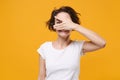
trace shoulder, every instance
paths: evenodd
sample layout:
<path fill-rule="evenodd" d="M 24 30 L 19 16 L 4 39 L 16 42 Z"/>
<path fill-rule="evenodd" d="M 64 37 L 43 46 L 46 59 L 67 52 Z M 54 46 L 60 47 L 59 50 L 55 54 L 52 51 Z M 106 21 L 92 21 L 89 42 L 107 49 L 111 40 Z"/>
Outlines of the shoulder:
<path fill-rule="evenodd" d="M 50 45 L 51 41 L 47 41 L 43 42 L 40 46 L 41 47 L 48 47 L 46 46 Z"/>
<path fill-rule="evenodd" d="M 79 46 L 77 47 L 82 48 L 84 46 L 85 40 L 74 40 L 74 45 Z"/>
<path fill-rule="evenodd" d="M 50 43 L 50 41 L 46 41 L 41 44 L 39 46 L 37 50 L 40 54 L 41 51 L 41 53 L 45 53 L 42 51 L 45 51 L 48 47 L 48 46 Z"/>
<path fill-rule="evenodd" d="M 77 44 L 82 44 L 86 41 L 84 40 L 74 40 L 74 43 Z"/>
<path fill-rule="evenodd" d="M 87 40 L 76 40 L 75 43 L 77 44 L 74 44 L 78 47 L 77 48 L 80 52 L 81 57 L 83 54 L 84 56 L 83 49 L 84 45 L 86 41 Z"/>

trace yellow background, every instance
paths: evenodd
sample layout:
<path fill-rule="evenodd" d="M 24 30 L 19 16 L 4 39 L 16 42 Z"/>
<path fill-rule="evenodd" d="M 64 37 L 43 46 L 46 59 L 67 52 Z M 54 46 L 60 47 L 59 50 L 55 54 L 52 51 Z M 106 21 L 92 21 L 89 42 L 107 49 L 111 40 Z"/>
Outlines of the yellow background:
<path fill-rule="evenodd" d="M 55 40 L 56 36 L 55 32 L 50 32 L 45 26 L 45 22 L 49 19 L 51 11 L 56 7 L 58 8 L 59 7 L 63 5 L 67 5 L 73 7 L 76 11 L 81 13 L 80 19 L 82 23 L 81 25 L 82 25 L 87 28 L 92 30 L 100 35 L 104 38 L 106 39 L 107 43 L 106 47 L 103 49 L 96 51 L 87 53 L 85 56 L 82 56 L 81 61 L 81 69 L 80 80 L 120 80 L 120 45 L 120 35 L 119 37 L 120 31 L 120 5 L 119 7 L 120 1 L 118 0 L 1 0 L 0 3 L 0 20 L 0 47 L 1 51 L 0 56 L 0 80 L 37 80 L 38 70 L 38 55 L 36 51 L 39 46 L 45 41 L 51 40 Z M 76 32 L 73 32 L 71 36 L 72 39 L 87 40 L 84 36 Z"/>

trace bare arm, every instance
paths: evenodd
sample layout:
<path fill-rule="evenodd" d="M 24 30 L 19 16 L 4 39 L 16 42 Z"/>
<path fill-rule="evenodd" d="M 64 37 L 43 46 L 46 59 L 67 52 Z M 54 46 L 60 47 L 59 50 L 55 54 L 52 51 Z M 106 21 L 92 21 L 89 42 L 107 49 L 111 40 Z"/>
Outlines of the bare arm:
<path fill-rule="evenodd" d="M 38 80 L 45 80 L 46 72 L 45 65 L 45 61 L 39 54 L 39 69 Z"/>
<path fill-rule="evenodd" d="M 82 34 L 83 35 L 91 41 L 85 41 L 85 43 L 83 45 L 83 53 L 86 54 L 84 53 L 89 52 L 97 50 L 105 47 L 106 46 L 106 42 L 101 36 L 94 32 L 80 25 L 76 25 L 75 30 Z"/>
<path fill-rule="evenodd" d="M 80 25 L 73 22 L 72 21 L 71 19 L 67 18 L 62 18 L 64 19 L 55 16 L 55 18 L 60 20 L 61 22 L 62 20 L 62 23 L 54 25 L 54 29 L 58 29 L 59 30 L 63 29 L 68 30 L 74 30 L 78 32 L 84 36 L 89 39 L 89 41 L 85 41 L 85 43 L 83 45 L 83 54 L 85 54 L 85 52 L 88 52 L 97 50 L 105 47 L 106 45 L 106 41 L 99 35 L 91 30 L 88 29 Z"/>

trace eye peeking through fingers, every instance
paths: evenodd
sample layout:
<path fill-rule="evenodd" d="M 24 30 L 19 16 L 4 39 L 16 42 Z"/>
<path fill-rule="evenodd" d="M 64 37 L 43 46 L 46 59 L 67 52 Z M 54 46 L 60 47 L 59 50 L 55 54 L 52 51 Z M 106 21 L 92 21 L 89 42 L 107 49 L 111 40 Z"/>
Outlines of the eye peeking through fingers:
<path fill-rule="evenodd" d="M 55 22 L 58 24 L 63 23 L 60 21 Z"/>
<path fill-rule="evenodd" d="M 62 23 L 62 21 L 58 19 L 56 19 L 56 23 L 58 24 Z"/>

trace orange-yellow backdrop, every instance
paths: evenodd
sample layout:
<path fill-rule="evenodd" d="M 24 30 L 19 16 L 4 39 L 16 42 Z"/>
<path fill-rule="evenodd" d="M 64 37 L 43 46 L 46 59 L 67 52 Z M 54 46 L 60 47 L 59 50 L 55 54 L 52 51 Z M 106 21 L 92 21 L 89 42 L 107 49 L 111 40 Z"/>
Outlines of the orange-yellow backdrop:
<path fill-rule="evenodd" d="M 120 5 L 119 7 L 120 1 L 118 0 L 1 0 L 0 3 L 0 19 L 1 17 L 0 24 L 0 47 L 1 51 L 0 60 L 0 80 L 37 80 L 38 70 L 38 55 L 36 51 L 40 44 L 47 40 L 55 40 L 56 36 L 55 32 L 50 32 L 45 26 L 45 22 L 49 19 L 51 11 L 56 7 L 58 8 L 59 7 L 63 5 L 67 5 L 73 7 L 76 11 L 81 13 L 81 14 L 80 18 L 83 26 L 96 32 L 104 38 L 106 39 L 107 43 L 106 47 L 103 49 L 96 51 L 87 53 L 85 56 L 82 56 L 81 61 L 81 69 L 80 80 L 120 80 L 120 50 L 120 46 L 119 48 L 120 43 L 119 41 L 120 39 L 118 35 L 120 34 L 120 26 L 119 22 L 120 16 Z M 72 39 L 79 39 L 79 40 L 83 39 L 88 40 L 84 36 L 76 32 L 73 32 L 71 36 Z"/>

